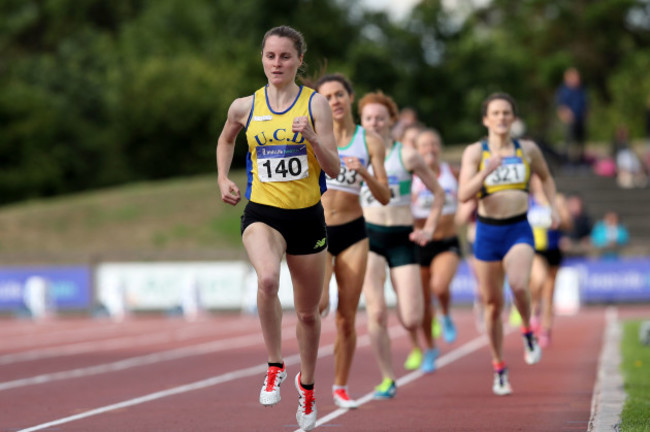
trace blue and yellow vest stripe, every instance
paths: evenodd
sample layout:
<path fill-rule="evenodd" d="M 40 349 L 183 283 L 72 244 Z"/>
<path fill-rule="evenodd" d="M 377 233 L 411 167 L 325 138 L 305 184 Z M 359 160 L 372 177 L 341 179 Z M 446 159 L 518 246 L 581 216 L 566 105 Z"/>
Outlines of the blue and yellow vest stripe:
<path fill-rule="evenodd" d="M 518 140 L 513 140 L 515 152 L 514 156 L 504 157 L 502 160 L 501 165 L 486 178 L 481 189 L 478 194 L 478 198 L 483 198 L 493 193 L 508 190 L 520 190 L 528 192 L 531 172 L 529 163 L 526 159 L 520 144 Z M 483 141 L 481 159 L 479 166 L 479 171 L 484 169 L 485 165 L 491 154 L 487 141 Z"/>

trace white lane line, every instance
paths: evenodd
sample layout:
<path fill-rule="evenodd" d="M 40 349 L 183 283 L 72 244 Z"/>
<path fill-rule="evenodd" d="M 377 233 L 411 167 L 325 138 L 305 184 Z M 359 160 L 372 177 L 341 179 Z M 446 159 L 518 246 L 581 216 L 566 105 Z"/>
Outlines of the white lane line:
<path fill-rule="evenodd" d="M 57 330 L 55 326 L 48 323 L 37 323 L 30 324 L 34 326 L 34 333 L 17 336 L 11 338 L 3 339 L 2 350 L 20 349 L 22 347 L 33 347 L 39 345 L 51 345 L 57 343 L 66 343 L 74 342 L 80 338 L 97 338 L 100 334 L 120 332 L 124 332 L 124 324 L 111 322 L 106 324 L 85 323 L 81 323 L 76 327 Z M 126 328 L 136 333 L 141 333 L 148 330 L 161 330 L 161 324 L 152 322 L 134 322 L 139 326 L 136 328 Z M 18 339 L 13 341 L 10 339 Z"/>
<path fill-rule="evenodd" d="M 55 344 L 76 343 L 92 340 L 97 340 L 100 334 L 110 338 L 116 335 L 126 336 L 141 335 L 147 332 L 171 331 L 179 328 L 192 326 L 193 328 L 206 327 L 213 327 L 216 333 L 220 333 L 220 327 L 214 327 L 215 322 L 209 318 L 188 322 L 181 317 L 167 319 L 132 318 L 119 322 L 100 319 L 93 319 L 68 323 L 59 321 L 29 322 L 25 325 L 30 326 L 30 333 L 10 337 L 0 338 L 3 342 L 0 348 L 9 355 L 11 350 L 30 349 L 39 349 L 39 345 L 45 345 L 44 350 Z M 235 325 L 242 326 L 242 321 L 236 318 L 228 319 L 220 326 Z M 63 325 L 70 326 L 65 328 L 58 328 Z"/>
<path fill-rule="evenodd" d="M 218 333 L 235 329 L 241 330 L 242 323 L 233 322 L 219 327 L 211 326 L 193 327 L 169 329 L 162 333 L 158 332 L 149 334 L 81 342 L 66 345 L 35 349 L 28 351 L 0 355 L 0 365 L 6 365 L 21 362 L 31 361 L 83 353 L 92 351 L 93 352 L 116 349 L 133 346 L 144 346 L 173 341 L 180 341 L 210 335 L 214 336 Z"/>
<path fill-rule="evenodd" d="M 46 429 L 55 426 L 98 415 L 111 411 L 175 395 L 205 388 L 237 379 L 264 373 L 267 365 L 265 363 L 248 368 L 198 381 L 184 385 L 153 393 L 114 404 L 101 407 L 71 416 L 55 420 L 17 431 L 18 432 L 31 432 Z M 319 358 L 325 357 L 333 354 L 334 348 L 334 343 L 326 346 L 319 348 Z M 403 335 L 407 332 L 399 325 L 390 328 L 389 334 L 392 338 Z M 300 359 L 299 354 L 295 354 L 284 359 L 285 365 L 288 366 L 299 363 Z M 357 340 L 357 347 L 365 346 L 371 344 L 368 335 L 365 335 Z"/>
<path fill-rule="evenodd" d="M 488 344 L 488 339 L 484 334 L 478 337 L 442 356 L 436 360 L 436 370 L 452 363 L 474 352 Z M 317 427 L 329 422 L 345 414 L 351 410 L 340 408 L 318 419 L 316 425 Z M 396 380 L 396 384 L 400 387 L 405 385 L 418 379 L 424 375 L 420 370 L 416 370 L 401 377 Z M 356 400 L 359 406 L 363 405 L 374 400 L 374 390 L 362 397 Z M 504 337 L 515 330 L 513 329 L 508 329 L 504 328 Z M 294 432 L 302 432 L 302 429 L 298 429 Z"/>
<path fill-rule="evenodd" d="M 603 344 L 599 359 L 597 377 L 592 396 L 591 411 L 588 432 L 603 432 L 617 430 L 621 419 L 620 415 L 622 411 L 626 396 L 623 386 L 623 380 L 620 370 L 621 356 L 619 348 L 622 331 L 621 325 L 618 321 L 617 307 L 609 306 L 606 310 L 605 315 L 606 325 Z"/>
<path fill-rule="evenodd" d="M 109 405 L 88 411 L 75 415 L 63 418 L 20 430 L 19 432 L 28 432 L 41 430 L 62 424 L 101 414 L 111 411 L 136 405 L 162 398 L 174 395 L 204 388 L 236 379 L 250 376 L 256 374 L 262 374 L 266 365 L 264 364 L 223 375 L 162 391 L 153 393 L 140 397 Z"/>
<path fill-rule="evenodd" d="M 47 383 L 60 380 L 84 377 L 123 370 L 161 362 L 208 354 L 231 349 L 263 344 L 261 332 L 254 334 L 199 344 L 125 359 L 109 363 L 63 371 L 44 374 L 0 383 L 0 392 L 16 388 Z M 283 340 L 296 338 L 287 328 L 295 326 L 295 322 L 291 322 L 283 326 Z M 325 327 L 324 332 L 334 331 L 336 327 Z"/>

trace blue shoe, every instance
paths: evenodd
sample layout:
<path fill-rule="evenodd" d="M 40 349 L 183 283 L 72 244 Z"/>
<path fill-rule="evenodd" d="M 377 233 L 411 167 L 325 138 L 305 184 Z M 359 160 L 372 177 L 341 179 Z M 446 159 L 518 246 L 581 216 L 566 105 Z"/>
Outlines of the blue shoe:
<path fill-rule="evenodd" d="M 424 373 L 430 373 L 434 372 L 436 368 L 435 361 L 439 355 L 439 350 L 436 348 L 426 350 L 424 356 L 420 369 Z"/>
<path fill-rule="evenodd" d="M 395 381 L 394 381 L 389 378 L 384 378 L 381 384 L 375 387 L 374 399 L 389 399 L 394 397 L 396 393 L 396 385 Z"/>
<path fill-rule="evenodd" d="M 449 315 L 442 316 L 443 337 L 447 343 L 454 343 L 457 337 L 457 332 L 455 327 Z"/>

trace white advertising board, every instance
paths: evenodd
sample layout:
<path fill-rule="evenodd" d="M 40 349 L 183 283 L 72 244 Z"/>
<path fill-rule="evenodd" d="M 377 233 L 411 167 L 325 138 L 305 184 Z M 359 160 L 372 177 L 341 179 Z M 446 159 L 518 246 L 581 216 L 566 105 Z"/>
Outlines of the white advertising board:
<path fill-rule="evenodd" d="M 112 316 L 121 316 L 130 311 L 145 311 L 168 310 L 179 308 L 184 312 L 192 314 L 201 309 L 230 310 L 241 309 L 252 314 L 256 311 L 257 287 L 257 276 L 251 265 L 244 261 L 220 262 L 202 262 L 110 263 L 99 264 L 96 269 L 95 282 L 98 300 Z M 282 262 L 278 295 L 283 309 L 293 309 L 293 291 L 290 273 L 286 262 Z M 396 295 L 388 279 L 385 288 L 387 305 L 392 306 L 396 304 Z M 333 277 L 330 286 L 330 296 L 333 308 L 337 305 L 337 286 Z M 360 308 L 365 305 L 363 295 L 360 302 Z"/>
<path fill-rule="evenodd" d="M 247 263 L 239 261 L 231 262 L 193 262 L 187 263 L 171 262 L 149 263 L 106 263 L 98 265 L 96 273 L 96 284 L 98 300 L 110 310 L 119 310 L 121 300 L 126 310 L 167 310 L 176 307 L 191 307 L 193 300 L 198 308 L 237 309 L 242 307 L 244 283 L 251 268 Z"/>

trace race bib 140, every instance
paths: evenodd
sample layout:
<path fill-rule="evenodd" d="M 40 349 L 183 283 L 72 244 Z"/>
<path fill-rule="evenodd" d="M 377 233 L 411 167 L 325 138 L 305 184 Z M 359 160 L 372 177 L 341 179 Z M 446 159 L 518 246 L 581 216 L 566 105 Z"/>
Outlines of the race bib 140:
<path fill-rule="evenodd" d="M 258 177 L 261 182 L 285 182 L 303 179 L 308 177 L 309 173 L 308 165 L 307 148 L 303 143 L 299 145 L 287 145 L 281 146 L 257 147 L 257 165 Z"/>

